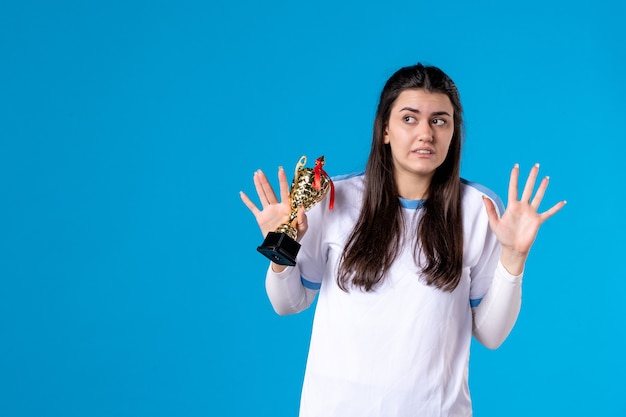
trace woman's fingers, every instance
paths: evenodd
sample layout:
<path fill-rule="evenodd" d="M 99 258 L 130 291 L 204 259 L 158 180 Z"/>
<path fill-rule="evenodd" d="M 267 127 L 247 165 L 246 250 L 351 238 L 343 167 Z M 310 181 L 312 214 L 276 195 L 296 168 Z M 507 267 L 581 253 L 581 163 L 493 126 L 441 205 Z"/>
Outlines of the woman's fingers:
<path fill-rule="evenodd" d="M 243 202 L 254 215 L 256 216 L 260 211 L 258 208 L 246 194 L 242 191 L 240 191 L 240 197 Z"/>
<path fill-rule="evenodd" d="M 274 192 L 266 176 L 261 170 L 257 170 L 254 174 L 253 178 L 256 190 L 260 200 L 263 208 L 264 208 L 271 204 L 276 204 L 278 201 Z"/>
<path fill-rule="evenodd" d="M 542 179 L 535 195 L 531 202 L 531 206 L 536 210 L 537 210 L 545 194 L 549 181 L 549 176 L 548 178 L 547 176 Z"/>
<path fill-rule="evenodd" d="M 290 200 L 290 194 L 289 187 L 286 174 L 282 166 L 280 166 L 279 169 L 278 174 L 280 190 L 281 201 L 286 202 Z"/>
<path fill-rule="evenodd" d="M 261 177 L 262 173 L 258 170 L 254 172 L 253 179 L 253 180 L 256 191 L 262 206 L 264 208 L 269 204 L 267 196 L 265 195 L 265 191 L 262 185 L 261 181 Z"/>
<path fill-rule="evenodd" d="M 509 205 L 518 199 L 518 187 L 519 169 L 519 165 L 516 163 L 511 171 L 508 192 L 508 203 Z"/>
<path fill-rule="evenodd" d="M 240 196 L 245 205 L 246 205 L 256 217 L 272 206 L 277 206 L 270 211 L 273 213 L 283 209 L 285 203 L 288 207 L 290 203 L 289 187 L 287 181 L 287 177 L 282 167 L 279 167 L 278 175 L 280 188 L 280 197 L 282 202 L 278 200 L 277 196 L 265 174 L 260 169 L 254 172 L 253 179 L 254 185 L 259 198 L 261 207 L 257 206 L 244 192 L 240 191 Z"/>
<path fill-rule="evenodd" d="M 308 221 L 303 207 L 299 207 L 296 220 L 297 239 L 299 242 L 308 229 Z"/>
<path fill-rule="evenodd" d="M 542 179 L 533 197 L 533 190 L 538 176 L 539 164 L 537 163 L 532 167 L 524 187 L 520 200 L 518 201 L 516 195 L 518 191 L 517 184 L 519 177 L 519 167 L 516 163 L 511 173 L 509 188 L 509 205 L 513 202 L 520 203 L 529 203 L 535 213 L 538 213 L 538 209 L 545 195 L 549 182 L 550 178 L 547 176 Z M 564 207 L 567 202 L 564 200 L 559 202 L 543 213 L 539 214 L 542 222 L 546 220 Z"/>
<path fill-rule="evenodd" d="M 528 177 L 521 197 L 521 201 L 530 203 L 535 184 L 539 169 L 539 164 L 535 164 L 531 169 Z"/>
<path fill-rule="evenodd" d="M 490 199 L 483 195 L 482 197 L 485 206 L 489 221 L 491 227 L 494 229 L 499 219 L 496 209 L 493 203 Z"/>
<path fill-rule="evenodd" d="M 533 192 L 539 172 L 539 164 L 537 163 L 532 167 L 526 182 L 521 196 L 519 202 L 528 203 L 536 210 L 537 210 L 545 194 L 549 183 L 549 177 L 547 176 L 542 179 L 534 196 L 533 197 Z M 515 164 L 511 176 L 509 186 L 509 203 L 513 201 L 518 201 L 517 199 L 519 175 L 519 168 L 518 164 Z"/>
<path fill-rule="evenodd" d="M 540 214 L 542 221 L 542 222 L 546 220 L 556 213 L 561 209 L 567 204 L 567 200 L 564 200 L 559 202 L 552 207 L 548 210 Z"/>

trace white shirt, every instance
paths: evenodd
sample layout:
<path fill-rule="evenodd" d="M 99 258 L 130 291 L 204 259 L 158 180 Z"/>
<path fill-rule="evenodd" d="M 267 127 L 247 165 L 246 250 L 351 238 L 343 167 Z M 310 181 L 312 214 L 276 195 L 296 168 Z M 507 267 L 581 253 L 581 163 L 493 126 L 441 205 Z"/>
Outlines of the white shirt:
<path fill-rule="evenodd" d="M 335 209 L 330 211 L 326 200 L 311 209 L 307 215 L 309 228 L 302 240 L 296 266 L 277 274 L 269 269 L 266 282 L 270 301 L 279 314 L 291 314 L 307 308 L 319 290 L 301 400 L 300 417 L 347 417 L 472 416 L 468 384 L 468 365 L 472 330 L 487 347 L 497 347 L 507 336 L 517 318 L 521 296 L 521 276 L 513 277 L 499 264 L 500 246 L 490 229 L 481 196 L 486 194 L 502 207 L 499 199 L 487 189 L 467 182 L 462 183 L 464 250 L 462 278 L 454 292 L 445 292 L 424 284 L 414 260 L 412 240 L 421 211 L 421 201 L 401 200 L 407 223 L 407 238 L 400 253 L 382 283 L 369 293 L 355 287 L 346 293 L 336 284 L 336 271 L 346 241 L 359 215 L 364 183 L 362 175 L 335 178 Z M 481 333 L 481 326 L 489 330 Z"/>

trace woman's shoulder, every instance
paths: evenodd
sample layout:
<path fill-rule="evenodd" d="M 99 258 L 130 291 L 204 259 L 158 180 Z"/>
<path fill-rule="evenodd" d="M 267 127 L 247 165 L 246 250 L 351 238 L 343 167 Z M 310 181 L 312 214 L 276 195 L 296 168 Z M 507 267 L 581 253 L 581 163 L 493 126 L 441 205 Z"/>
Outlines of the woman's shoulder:
<path fill-rule="evenodd" d="M 504 205 L 498 194 L 488 187 L 482 184 L 461 178 L 461 189 L 462 199 L 464 206 L 475 206 L 480 207 L 481 211 L 483 209 L 482 196 L 486 196 L 493 201 L 500 213 L 504 212 Z"/>
<path fill-rule="evenodd" d="M 351 184 L 362 183 L 364 178 L 364 171 L 356 172 L 345 174 L 333 176 L 331 178 L 335 184 Z"/>
<path fill-rule="evenodd" d="M 333 182 L 336 190 L 342 193 L 362 192 L 364 185 L 364 172 L 357 172 L 353 173 L 345 174 L 331 177 L 331 179 Z"/>
<path fill-rule="evenodd" d="M 358 172 L 349 174 L 332 176 L 331 178 L 334 190 L 334 206 L 342 211 L 350 209 L 359 208 L 363 193 L 364 187 L 364 177 L 363 172 Z"/>

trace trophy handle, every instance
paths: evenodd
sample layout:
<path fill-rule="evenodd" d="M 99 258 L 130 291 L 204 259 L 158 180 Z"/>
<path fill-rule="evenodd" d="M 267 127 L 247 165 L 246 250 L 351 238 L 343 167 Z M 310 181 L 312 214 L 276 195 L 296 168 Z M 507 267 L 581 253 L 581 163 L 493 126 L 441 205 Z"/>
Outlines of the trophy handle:
<path fill-rule="evenodd" d="M 295 168 L 294 177 L 292 183 L 292 185 L 298 183 L 298 179 L 301 169 L 305 166 L 307 159 L 305 155 L 304 155 L 302 156 L 301 156 L 297 163 Z"/>

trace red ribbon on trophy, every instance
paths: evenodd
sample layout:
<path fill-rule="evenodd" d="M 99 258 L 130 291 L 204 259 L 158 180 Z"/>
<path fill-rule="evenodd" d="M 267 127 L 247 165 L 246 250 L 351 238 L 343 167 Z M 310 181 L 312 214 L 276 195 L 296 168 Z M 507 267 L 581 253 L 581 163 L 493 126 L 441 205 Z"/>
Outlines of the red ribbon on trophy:
<path fill-rule="evenodd" d="M 321 176 L 324 175 L 328 179 L 330 186 L 330 194 L 329 209 L 332 210 L 334 206 L 334 185 L 330 177 L 323 168 L 324 162 L 325 162 L 323 156 L 316 159 L 314 170 L 314 178 L 313 187 L 317 190 L 321 190 Z"/>

